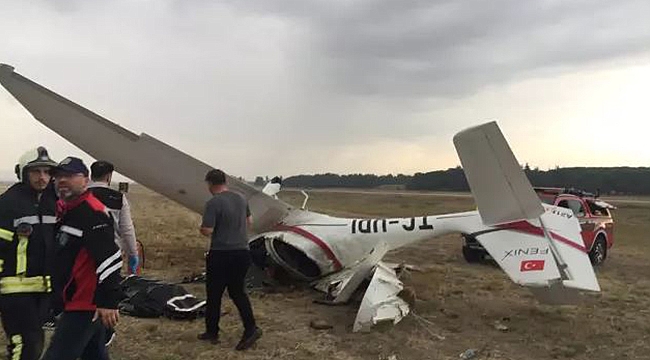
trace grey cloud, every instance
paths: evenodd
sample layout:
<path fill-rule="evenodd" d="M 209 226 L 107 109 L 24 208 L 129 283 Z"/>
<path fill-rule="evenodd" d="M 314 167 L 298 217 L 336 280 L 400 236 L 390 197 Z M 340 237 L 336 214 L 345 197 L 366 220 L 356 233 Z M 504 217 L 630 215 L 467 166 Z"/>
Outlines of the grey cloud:
<path fill-rule="evenodd" d="M 381 0 L 354 2 L 293 1 L 240 3 L 233 6 L 244 6 L 262 13 L 273 13 L 297 19 L 313 32 L 306 47 L 316 52 L 308 59 L 317 61 L 320 67 L 328 70 L 318 79 L 322 84 L 347 93 L 387 97 L 459 97 L 474 92 L 486 85 L 519 79 L 537 71 L 550 68 L 578 67 L 595 62 L 647 52 L 646 44 L 650 41 L 650 22 L 646 20 L 650 10 L 650 2 L 644 1 L 518 1 L 514 0 L 480 1 L 401 1 Z"/>
<path fill-rule="evenodd" d="M 245 156 L 259 158 L 254 168 L 277 167 L 275 155 L 289 159 L 294 170 L 325 161 L 316 158 L 350 145 L 370 143 L 379 139 L 417 140 L 425 135 L 449 143 L 451 133 L 475 120 L 474 113 L 448 118 L 445 109 L 490 85 L 519 81 L 543 74 L 552 76 L 645 52 L 650 41 L 650 1 L 451 1 L 377 0 L 373 1 L 257 0 L 248 1 L 174 0 L 101 2 L 73 0 L 1 2 L 4 16 L 0 31 L 0 61 L 14 64 L 19 72 L 136 132 L 144 131 L 213 163 L 223 158 L 243 154 L 239 147 L 251 147 Z"/>

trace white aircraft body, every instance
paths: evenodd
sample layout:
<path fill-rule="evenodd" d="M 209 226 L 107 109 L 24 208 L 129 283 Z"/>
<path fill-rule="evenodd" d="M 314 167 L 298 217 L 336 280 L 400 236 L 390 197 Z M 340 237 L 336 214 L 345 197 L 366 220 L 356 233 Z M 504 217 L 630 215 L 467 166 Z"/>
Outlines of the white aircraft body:
<path fill-rule="evenodd" d="M 459 132 L 453 139 L 460 158 L 478 210 L 452 214 L 397 218 L 354 219 L 334 217 L 294 207 L 279 200 L 275 195 L 280 189 L 280 184 L 270 183 L 261 191 L 229 175 L 229 187 L 246 197 L 255 220 L 250 240 L 251 251 L 263 255 L 265 265 L 281 268 L 293 277 L 312 282 L 315 288 L 325 292 L 332 303 L 346 303 L 365 278 L 371 279 L 363 298 L 353 327 L 353 331 L 366 330 L 381 321 L 398 321 L 409 312 L 409 305 L 397 295 L 403 288 L 393 269 L 381 260 L 388 251 L 420 241 L 451 233 L 471 234 L 480 242 L 513 282 L 528 287 L 542 301 L 559 304 L 574 302 L 581 291 L 601 291 L 581 236 L 579 223 L 571 210 L 542 204 L 532 188 L 496 123 L 491 122 Z M 118 172 L 199 213 L 209 197 L 203 177 L 212 167 L 146 134 L 137 135 L 18 74 L 12 66 L 0 64 L 0 83 L 39 121 L 95 158 L 111 161 Z M 160 177 L 160 168 L 172 168 L 176 170 Z"/>

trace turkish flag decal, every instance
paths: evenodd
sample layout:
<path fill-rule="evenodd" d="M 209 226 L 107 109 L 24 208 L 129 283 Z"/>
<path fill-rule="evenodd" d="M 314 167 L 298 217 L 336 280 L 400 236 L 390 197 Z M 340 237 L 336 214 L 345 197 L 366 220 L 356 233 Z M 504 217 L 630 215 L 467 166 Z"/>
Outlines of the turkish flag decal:
<path fill-rule="evenodd" d="M 544 268 L 545 260 L 525 260 L 521 262 L 520 269 L 521 272 L 530 271 L 540 271 L 544 270 Z"/>

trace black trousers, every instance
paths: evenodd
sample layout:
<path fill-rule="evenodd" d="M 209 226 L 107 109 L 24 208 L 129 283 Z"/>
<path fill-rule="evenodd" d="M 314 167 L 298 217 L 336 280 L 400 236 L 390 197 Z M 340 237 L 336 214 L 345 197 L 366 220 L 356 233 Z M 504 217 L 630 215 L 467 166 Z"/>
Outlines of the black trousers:
<path fill-rule="evenodd" d="M 108 351 L 106 345 L 106 339 L 107 331 L 100 319 L 93 321 L 95 311 L 65 311 L 58 322 L 49 346 L 42 360 L 75 360 L 79 358 L 83 360 L 109 360 Z"/>
<path fill-rule="evenodd" d="M 8 341 L 6 359 L 35 360 L 40 359 L 44 344 L 44 332 L 42 328 L 46 316 L 49 310 L 50 294 L 29 293 L 19 294 L 10 294 L 0 295 L 0 313 L 4 330 Z"/>
<path fill-rule="evenodd" d="M 205 323 L 206 323 L 206 332 L 210 334 L 218 335 L 219 331 L 219 324 L 221 309 L 221 302 L 224 291 L 227 288 L 230 297 L 238 309 L 244 328 L 244 335 L 247 336 L 251 334 L 255 331 L 256 325 L 250 301 L 245 290 L 245 279 L 247 271 L 251 264 L 250 254 L 248 250 L 240 250 L 220 251 L 210 250 L 206 257 L 206 287 L 207 299 Z"/>

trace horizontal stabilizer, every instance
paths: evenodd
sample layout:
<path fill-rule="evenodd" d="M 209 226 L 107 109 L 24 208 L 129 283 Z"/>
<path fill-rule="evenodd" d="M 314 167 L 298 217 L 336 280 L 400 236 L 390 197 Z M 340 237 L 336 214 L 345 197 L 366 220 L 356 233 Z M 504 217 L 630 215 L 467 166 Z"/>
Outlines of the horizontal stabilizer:
<path fill-rule="evenodd" d="M 548 286 L 538 287 L 529 287 L 529 289 L 539 302 L 548 305 L 574 305 L 579 304 L 582 300 L 582 295 L 579 289 L 568 287 L 560 283 L 556 283 Z"/>
<path fill-rule="evenodd" d="M 537 220 L 531 219 L 502 224 L 489 229 L 472 234 L 483 246 L 490 255 L 515 283 L 529 287 L 542 302 L 555 304 L 574 303 L 580 290 L 601 291 L 582 239 L 578 222 L 571 210 L 545 204 L 545 213 Z"/>
<path fill-rule="evenodd" d="M 600 291 L 600 287 L 588 254 L 589 250 L 585 246 L 581 233 L 581 228 L 579 223 L 572 210 L 560 207 L 544 204 L 545 211 L 544 215 L 540 218 L 547 235 L 554 247 L 556 258 L 560 264 L 564 263 L 563 278 L 562 285 L 566 287 L 591 291 Z"/>
<path fill-rule="evenodd" d="M 489 232 L 474 234 L 476 238 L 498 264 L 514 282 L 524 286 L 538 284 L 546 284 L 550 282 L 560 280 L 561 276 L 548 243 L 542 233 L 538 223 L 524 221 L 517 223 L 518 229 L 509 229 L 505 227 L 498 227 Z"/>

